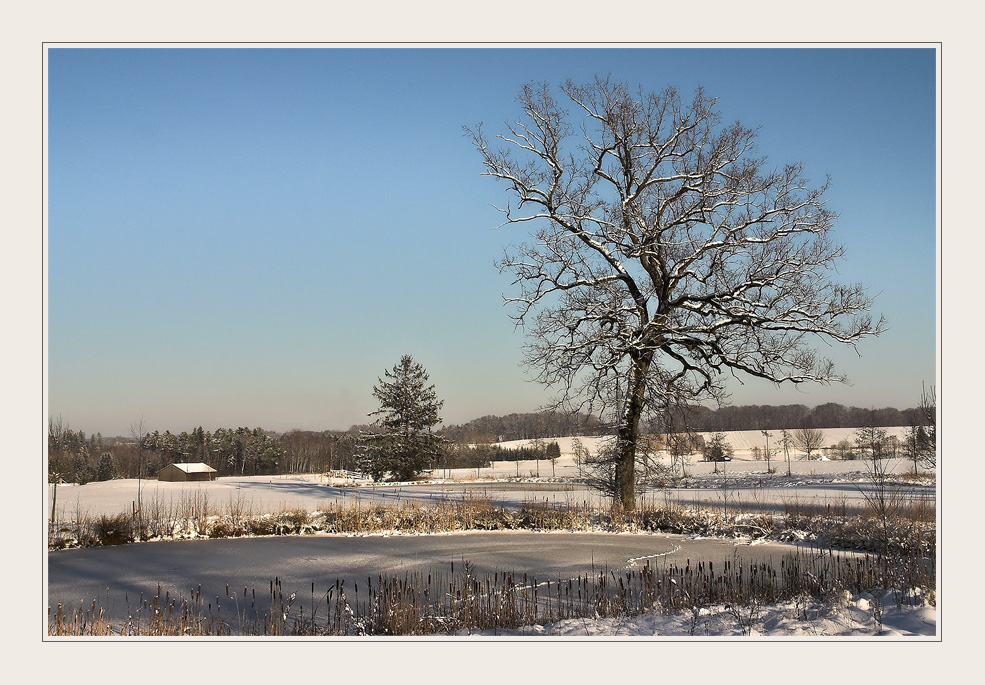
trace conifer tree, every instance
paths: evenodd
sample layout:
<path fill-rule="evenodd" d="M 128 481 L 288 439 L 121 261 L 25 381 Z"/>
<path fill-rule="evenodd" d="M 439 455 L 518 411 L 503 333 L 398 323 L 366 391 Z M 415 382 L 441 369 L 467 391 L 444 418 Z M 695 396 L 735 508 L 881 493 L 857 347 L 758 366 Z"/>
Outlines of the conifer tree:
<path fill-rule="evenodd" d="M 415 362 L 410 355 L 403 355 L 399 363 L 390 371 L 385 371 L 386 380 L 378 378 L 378 385 L 374 386 L 373 394 L 380 402 L 380 409 L 369 415 L 377 417 L 373 425 L 380 430 L 361 436 L 360 468 L 371 475 L 374 480 L 381 480 L 386 477 L 396 481 L 410 480 L 431 466 L 439 455 L 441 438 L 431 432 L 431 428 L 442 421 L 438 413 L 443 405 L 443 400 L 438 400 L 433 385 L 428 385 L 429 376 L 423 366 Z"/>
<path fill-rule="evenodd" d="M 96 471 L 96 480 L 101 481 L 113 480 L 116 476 L 116 466 L 112 454 L 108 452 L 104 452 L 101 456 Z"/>

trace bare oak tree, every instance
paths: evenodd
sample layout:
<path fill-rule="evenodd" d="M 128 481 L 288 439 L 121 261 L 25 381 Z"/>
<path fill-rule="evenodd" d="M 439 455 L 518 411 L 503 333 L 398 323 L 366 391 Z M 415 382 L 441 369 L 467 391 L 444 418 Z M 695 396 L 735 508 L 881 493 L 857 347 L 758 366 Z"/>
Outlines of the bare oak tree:
<path fill-rule="evenodd" d="M 819 339 L 850 345 L 883 329 L 868 313 L 871 302 L 861 285 L 842 286 L 829 281 L 829 269 L 844 251 L 830 239 L 835 216 L 824 204 L 827 183 L 812 188 L 799 163 L 772 169 L 756 151 L 756 131 L 736 123 L 724 125 L 713 100 L 699 89 L 689 103 L 672 87 L 659 93 L 633 92 L 625 85 L 599 79 L 588 85 L 564 84 L 561 103 L 548 85 L 525 85 L 519 97 L 523 115 L 492 145 L 480 125 L 467 131 L 482 156 L 486 174 L 505 182 L 515 201 L 501 208 L 507 224 L 530 224 L 534 241 L 508 249 L 499 269 L 513 273 L 521 293 L 506 299 L 516 305 L 514 320 L 529 333 L 526 362 L 538 371 L 539 382 L 562 388 L 557 405 L 600 411 L 617 426 L 614 504 L 631 510 L 635 505 L 635 464 L 640 422 L 684 404 L 724 399 L 726 376 L 746 374 L 778 383 L 832 382 L 845 380 L 812 346 Z"/>
<path fill-rule="evenodd" d="M 808 460 L 812 460 L 812 454 L 817 451 L 822 447 L 825 439 L 823 431 L 810 427 L 804 427 L 797 430 L 795 434 L 795 441 L 797 446 L 805 452 Z"/>

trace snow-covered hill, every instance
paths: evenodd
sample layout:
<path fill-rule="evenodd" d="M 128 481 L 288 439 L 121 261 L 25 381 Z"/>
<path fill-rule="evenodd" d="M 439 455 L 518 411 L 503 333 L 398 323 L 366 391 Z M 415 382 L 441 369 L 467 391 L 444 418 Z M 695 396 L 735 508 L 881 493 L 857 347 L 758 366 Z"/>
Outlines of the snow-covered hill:
<path fill-rule="evenodd" d="M 724 432 L 726 442 L 734 449 L 734 460 L 753 460 L 753 447 L 765 449 L 767 438 L 758 430 Z M 549 442 L 557 442 L 561 450 L 562 457 L 574 455 L 573 441 L 578 440 L 590 451 L 597 450 L 598 446 L 611 438 L 589 437 L 563 437 L 545 440 Z M 829 447 L 845 440 L 854 443 L 857 428 L 833 428 L 831 429 L 819 429 L 823 435 L 822 446 Z M 902 441 L 909 429 L 905 427 L 886 427 L 881 429 L 885 431 L 887 436 L 894 436 Z M 513 448 L 529 446 L 532 440 L 518 440 L 497 443 L 498 447 Z M 781 430 L 771 430 L 770 435 L 770 450 L 778 449 Z M 804 455 L 802 450 L 791 448 L 791 458 L 800 460 Z M 711 433 L 700 433 L 706 439 L 710 439 Z M 791 430 L 791 435 L 796 432 Z"/>

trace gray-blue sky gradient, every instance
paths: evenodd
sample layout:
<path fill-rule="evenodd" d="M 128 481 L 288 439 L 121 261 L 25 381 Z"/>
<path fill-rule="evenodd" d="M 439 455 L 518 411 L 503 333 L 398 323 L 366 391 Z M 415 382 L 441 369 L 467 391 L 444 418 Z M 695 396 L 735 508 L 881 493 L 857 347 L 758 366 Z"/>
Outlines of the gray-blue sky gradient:
<path fill-rule="evenodd" d="M 122 434 L 141 416 L 150 430 L 259 426 L 273 430 L 346 428 L 376 408 L 371 386 L 407 352 L 425 366 L 445 403 L 444 423 L 537 408 L 551 393 L 527 381 L 521 361 L 522 332 L 514 331 L 501 297 L 513 287 L 493 266 L 507 244 L 526 239 L 518 227 L 492 230 L 502 219 L 490 205 L 506 201 L 505 188 L 487 177 L 461 127 L 482 121 L 491 135 L 519 113 L 515 95 L 526 81 L 588 81 L 598 73 L 655 91 L 671 83 L 687 94 L 699 85 L 716 98 L 725 119 L 760 127 L 760 150 L 776 165 L 800 160 L 818 182 L 830 173 L 829 206 L 840 214 L 836 236 L 848 249 L 836 279 L 867 284 L 891 329 L 854 350 L 824 348 L 854 385 L 789 389 L 753 381 L 731 383 L 734 404 L 824 403 L 899 408 L 916 405 L 922 383 L 934 383 L 936 327 L 936 55 L 933 49 L 675 49 L 53 49 L 48 52 L 47 223 L 48 413 L 87 433 Z"/>

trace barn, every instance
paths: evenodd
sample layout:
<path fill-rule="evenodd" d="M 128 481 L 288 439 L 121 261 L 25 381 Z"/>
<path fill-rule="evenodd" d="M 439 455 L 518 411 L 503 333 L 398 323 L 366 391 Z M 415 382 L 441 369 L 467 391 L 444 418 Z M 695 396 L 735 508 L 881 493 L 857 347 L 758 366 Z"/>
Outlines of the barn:
<path fill-rule="evenodd" d="M 199 462 L 197 463 L 174 463 L 159 471 L 158 476 L 159 481 L 214 481 L 216 470 L 204 463 Z"/>

